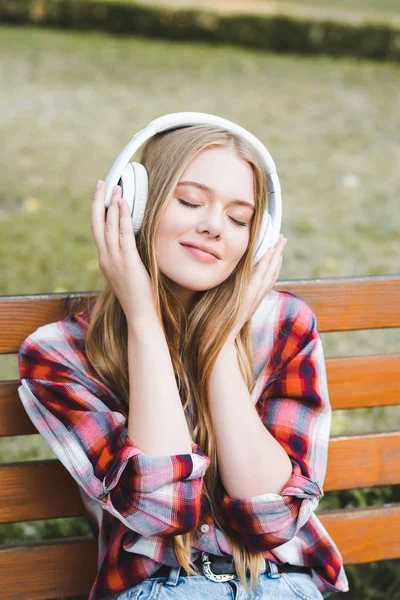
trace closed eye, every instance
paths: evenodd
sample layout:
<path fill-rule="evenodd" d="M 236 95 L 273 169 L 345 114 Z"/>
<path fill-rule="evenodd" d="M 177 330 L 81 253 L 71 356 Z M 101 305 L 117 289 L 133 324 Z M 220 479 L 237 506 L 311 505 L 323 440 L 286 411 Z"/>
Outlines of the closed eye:
<path fill-rule="evenodd" d="M 178 198 L 178 201 L 182 204 L 188 207 L 193 208 L 197 208 L 201 206 L 201 205 L 192 204 L 187 202 L 183 200 Z M 234 223 L 241 227 L 246 227 L 247 224 L 239 221 L 231 217 L 229 217 Z"/>

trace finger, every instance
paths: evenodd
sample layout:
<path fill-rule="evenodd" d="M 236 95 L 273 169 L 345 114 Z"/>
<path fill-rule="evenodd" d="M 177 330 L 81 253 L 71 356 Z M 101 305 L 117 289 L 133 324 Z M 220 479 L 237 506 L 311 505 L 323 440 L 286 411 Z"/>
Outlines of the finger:
<path fill-rule="evenodd" d="M 277 268 L 274 273 L 273 277 L 274 283 L 277 281 L 279 276 L 282 265 L 283 260 L 283 256 L 281 254 Z"/>
<path fill-rule="evenodd" d="M 285 244 L 287 240 L 286 239 L 281 233 L 274 245 L 268 248 L 262 259 L 265 263 L 268 256 L 272 256 L 276 251 L 282 248 Z"/>
<path fill-rule="evenodd" d="M 267 275 L 263 281 L 263 285 L 260 289 L 259 295 L 260 297 L 260 301 L 266 296 L 275 285 L 279 275 L 280 269 L 283 259 L 282 255 L 278 262 L 277 268 L 272 272 L 267 274 Z"/>
<path fill-rule="evenodd" d="M 282 252 L 283 248 L 278 247 L 271 260 L 268 271 L 267 272 L 268 275 L 273 278 L 277 272 L 279 272 L 280 267 L 283 259 L 283 255 Z"/>
<path fill-rule="evenodd" d="M 282 255 L 281 255 L 278 263 L 276 268 L 273 273 L 272 272 L 271 279 L 269 285 L 269 287 L 267 287 L 267 291 L 273 287 L 276 283 L 278 279 L 283 259 Z"/>
<path fill-rule="evenodd" d="M 264 272 L 267 268 L 273 255 L 275 250 L 274 247 L 272 247 L 267 249 L 265 253 L 258 262 L 253 268 L 253 272 L 255 273 L 259 273 L 262 279 Z"/>
<path fill-rule="evenodd" d="M 274 246 L 274 248 L 277 248 L 282 246 L 282 245 L 284 246 L 287 240 L 286 239 L 283 235 L 284 234 L 279 234 L 279 236 Z"/>
<path fill-rule="evenodd" d="M 259 269 L 260 277 L 263 280 L 270 275 L 275 272 L 277 264 L 279 258 L 282 254 L 283 249 L 287 241 L 283 236 L 280 236 L 277 242 L 274 247 L 269 248 L 264 258 L 265 260 L 260 261 L 261 264 Z"/>
<path fill-rule="evenodd" d="M 91 227 L 93 235 L 99 254 L 103 255 L 106 248 L 105 246 L 104 229 L 105 214 L 106 208 L 104 203 L 105 189 L 105 185 L 102 180 L 100 187 L 96 189 L 92 199 L 91 218 Z"/>
<path fill-rule="evenodd" d="M 121 188 L 118 184 L 116 190 L 112 195 L 110 205 L 107 212 L 105 227 L 105 241 L 108 254 L 109 252 L 110 257 L 116 259 L 119 255 L 119 234 L 118 236 L 119 228 L 119 209 L 117 201 L 120 198 Z"/>
<path fill-rule="evenodd" d="M 127 202 L 121 197 L 122 204 L 119 208 L 119 213 L 120 217 L 119 224 L 119 243 L 121 250 L 126 251 L 132 252 L 132 245 L 136 248 L 136 242 L 134 234 L 134 229 L 130 212 Z"/>

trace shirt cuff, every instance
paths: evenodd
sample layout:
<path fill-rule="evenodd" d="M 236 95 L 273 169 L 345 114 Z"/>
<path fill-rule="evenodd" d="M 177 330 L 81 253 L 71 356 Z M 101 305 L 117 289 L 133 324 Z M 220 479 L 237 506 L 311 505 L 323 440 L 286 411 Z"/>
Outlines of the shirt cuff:
<path fill-rule="evenodd" d="M 288 526 L 290 521 L 297 517 L 300 510 L 302 514 L 301 522 L 304 522 L 316 507 L 323 492 L 318 484 L 301 474 L 300 466 L 295 462 L 292 474 L 279 494 L 270 492 L 243 499 L 232 498 L 225 492 L 222 498 L 222 508 L 230 520 L 232 528 L 239 532 L 247 528 L 254 533 L 260 534 L 277 531 Z M 304 505 L 296 499 L 308 499 L 313 501 Z"/>
<path fill-rule="evenodd" d="M 104 479 L 102 496 L 109 492 L 119 483 L 126 488 L 136 492 L 152 492 L 166 484 L 182 481 L 199 479 L 203 477 L 210 463 L 210 458 L 206 456 L 198 444 L 192 441 L 192 452 L 185 454 L 158 456 L 149 456 L 136 447 L 128 435 L 125 444 L 118 452 L 109 471 Z"/>

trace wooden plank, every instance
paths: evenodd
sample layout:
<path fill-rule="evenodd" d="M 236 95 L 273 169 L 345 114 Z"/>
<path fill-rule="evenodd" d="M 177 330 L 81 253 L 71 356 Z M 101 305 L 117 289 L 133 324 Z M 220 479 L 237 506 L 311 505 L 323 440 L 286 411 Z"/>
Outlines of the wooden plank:
<path fill-rule="evenodd" d="M 43 600 L 63 596 L 70 596 L 88 593 L 93 583 L 96 573 L 96 540 L 87 538 L 75 538 L 39 543 L 30 543 L 19 546 L 0 547 L 0 565 L 2 596 L 3 600 Z M 389 506 L 364 509 L 323 512 L 318 513 L 321 522 L 335 541 L 343 557 L 345 564 L 356 564 L 380 560 L 400 558 L 400 506 Z"/>
<path fill-rule="evenodd" d="M 400 404 L 400 354 L 384 355 L 326 359 L 328 386 L 331 404 L 333 409 L 345 409 Z M 19 397 L 17 389 L 21 383 L 17 380 L 0 382 L 0 437 L 5 436 L 35 434 L 37 431 L 25 411 Z"/>
<path fill-rule="evenodd" d="M 400 404 L 400 353 L 390 355 L 381 355 L 326 359 L 328 386 L 331 404 L 333 409 L 346 409 Z"/>
<path fill-rule="evenodd" d="M 345 437 L 330 438 L 328 457 L 328 467 L 324 485 L 324 491 L 338 490 L 396 484 L 400 484 L 400 431 L 390 433 L 370 434 Z"/>
<path fill-rule="evenodd" d="M 3 484 L 0 488 L 0 522 L 7 523 L 40 519 L 79 516 L 86 514 L 76 482 L 58 459 L 13 463 L 0 465 L 0 480 Z M 324 485 L 324 491 L 340 490 L 400 483 L 400 432 L 330 438 L 327 473 Z"/>
<path fill-rule="evenodd" d="M 273 289 L 289 291 L 301 297 L 310 304 L 317 317 L 319 332 L 377 328 L 400 327 L 400 312 L 398 308 L 400 301 L 400 273 L 395 275 L 295 280 L 283 280 L 276 283 Z M 68 313 L 83 310 L 97 298 L 99 292 L 77 292 L 77 293 L 0 296 L 0 353 L 17 353 L 23 340 L 38 327 L 65 317 Z"/>
<path fill-rule="evenodd" d="M 25 338 L 39 327 L 48 323 L 54 322 L 66 317 L 70 313 L 85 310 L 97 297 L 99 293 L 79 292 L 77 293 L 65 293 L 43 294 L 8 296 L 0 296 L 0 353 L 18 353 L 20 347 Z"/>
<path fill-rule="evenodd" d="M 400 327 L 400 312 L 398 308 L 400 304 L 400 273 L 395 275 L 315 279 L 277 282 L 275 289 L 285 289 L 298 295 L 308 302 L 313 309 L 317 317 L 319 331 L 323 332 L 381 328 Z"/>
<path fill-rule="evenodd" d="M 81 538 L 69 538 L 62 540 L 54 540 L 41 543 L 28 543 L 17 546 L 0 547 L 1 600 L 42 600 L 88 594 L 96 576 L 97 552 L 97 541 L 93 538 L 83 537 Z"/>
<path fill-rule="evenodd" d="M 357 564 L 383 560 L 400 558 L 400 505 L 379 507 L 372 507 L 365 509 L 343 510 L 317 513 L 320 520 L 337 545 L 342 555 L 345 564 Z"/>
<path fill-rule="evenodd" d="M 8 523 L 41 519 L 80 516 L 85 514 L 82 500 L 79 491 L 78 485 L 68 471 L 58 459 L 0 464 L 0 480 L 2 484 L 0 488 L 0 523 Z"/>
<path fill-rule="evenodd" d="M 9 381 L 0 381 L 0 437 L 7 436 L 34 434 L 39 433 L 29 418 L 19 397 L 17 390 L 20 384 L 20 380 L 11 380 Z"/>

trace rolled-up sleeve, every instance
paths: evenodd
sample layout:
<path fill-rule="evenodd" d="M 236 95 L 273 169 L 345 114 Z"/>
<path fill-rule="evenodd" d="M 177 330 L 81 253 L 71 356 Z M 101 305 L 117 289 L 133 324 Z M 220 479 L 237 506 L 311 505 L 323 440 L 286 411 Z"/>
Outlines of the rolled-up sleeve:
<path fill-rule="evenodd" d="M 323 493 L 323 484 L 326 471 L 331 415 L 331 410 L 328 393 L 324 355 L 315 316 L 308 304 L 293 294 L 286 293 L 292 298 L 290 314 L 284 322 L 276 343 L 275 352 L 279 353 L 279 360 L 275 362 L 277 368 L 272 371 L 256 404 L 257 411 L 265 426 L 287 452 L 292 464 L 292 475 L 279 493 L 267 493 L 247 498 L 232 498 L 223 490 L 222 507 L 234 530 L 238 532 L 249 548 L 255 551 L 268 551 L 291 540 L 315 510 Z M 293 304 L 297 309 L 293 315 Z"/>
<path fill-rule="evenodd" d="M 35 332 L 23 342 L 18 355 L 18 366 L 21 382 L 18 391 L 22 403 L 31 421 L 78 484 L 91 498 L 98 501 L 103 509 L 111 513 L 131 530 L 148 537 L 153 535 L 168 536 L 189 532 L 196 527 L 200 515 L 203 478 L 210 460 L 196 443 L 192 442 L 192 453 L 158 456 L 147 455 L 137 448 L 127 434 L 126 417 L 123 411 L 115 410 L 116 398 L 100 381 L 88 375 L 79 366 L 79 360 L 75 360 L 70 344 L 57 334 L 51 340 Z M 39 327 L 42 332 L 51 331 Z"/>

